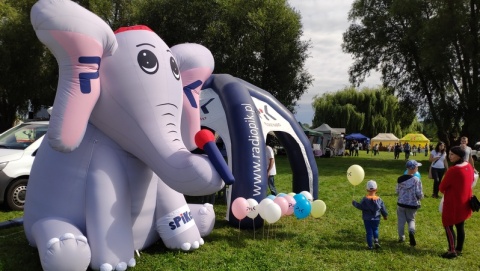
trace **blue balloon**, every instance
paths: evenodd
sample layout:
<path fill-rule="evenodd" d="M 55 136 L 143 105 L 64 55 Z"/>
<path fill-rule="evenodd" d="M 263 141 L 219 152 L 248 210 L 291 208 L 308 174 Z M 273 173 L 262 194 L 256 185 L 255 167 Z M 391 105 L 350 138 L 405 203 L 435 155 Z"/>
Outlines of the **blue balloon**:
<path fill-rule="evenodd" d="M 296 201 L 296 203 L 294 207 L 294 213 L 297 218 L 297 219 L 301 219 L 305 218 L 309 216 L 311 212 L 311 204 L 304 196 L 304 199 L 300 199 L 300 200 L 295 199 Z"/>
<path fill-rule="evenodd" d="M 275 196 L 273 195 L 269 195 L 266 197 L 272 200 L 276 199 L 275 198 Z"/>
<path fill-rule="evenodd" d="M 417 178 L 421 179 L 421 174 L 417 171 L 418 172 L 414 173 L 414 176 L 419 177 Z M 405 176 L 408 172 L 408 170 L 405 170 L 404 173 Z"/>
<path fill-rule="evenodd" d="M 288 194 L 283 193 L 280 193 L 276 196 L 279 197 L 284 197 Z"/>

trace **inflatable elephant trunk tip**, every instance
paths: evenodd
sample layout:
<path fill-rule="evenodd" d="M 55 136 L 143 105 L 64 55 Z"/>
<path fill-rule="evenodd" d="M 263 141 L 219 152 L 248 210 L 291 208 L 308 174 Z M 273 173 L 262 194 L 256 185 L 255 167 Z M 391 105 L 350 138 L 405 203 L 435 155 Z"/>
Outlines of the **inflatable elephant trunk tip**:
<path fill-rule="evenodd" d="M 200 149 L 204 150 L 212 164 L 223 180 L 227 185 L 232 185 L 235 180 L 233 175 L 229 168 L 215 143 L 215 138 L 212 132 L 206 129 L 201 129 L 195 136 L 195 143 Z"/>

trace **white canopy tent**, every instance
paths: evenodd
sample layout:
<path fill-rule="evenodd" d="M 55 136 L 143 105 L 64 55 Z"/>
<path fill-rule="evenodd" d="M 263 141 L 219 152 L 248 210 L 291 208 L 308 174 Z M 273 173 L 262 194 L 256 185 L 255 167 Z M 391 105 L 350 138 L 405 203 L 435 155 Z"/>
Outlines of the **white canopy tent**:
<path fill-rule="evenodd" d="M 322 132 L 323 134 L 321 145 L 322 154 L 323 152 L 324 154 L 327 147 L 331 149 L 335 149 L 336 153 L 334 154 L 338 154 L 340 150 L 344 149 L 343 142 L 342 133 L 337 130 L 333 128 L 332 128 L 327 124 L 325 123 L 320 126 L 312 130 Z"/>
<path fill-rule="evenodd" d="M 379 133 L 378 135 L 371 139 L 371 146 L 375 146 L 375 144 L 379 144 L 381 148 L 382 147 L 386 147 L 389 145 L 394 146 L 396 142 L 397 143 L 399 142 L 399 138 L 397 138 L 394 134 L 390 133 Z"/>

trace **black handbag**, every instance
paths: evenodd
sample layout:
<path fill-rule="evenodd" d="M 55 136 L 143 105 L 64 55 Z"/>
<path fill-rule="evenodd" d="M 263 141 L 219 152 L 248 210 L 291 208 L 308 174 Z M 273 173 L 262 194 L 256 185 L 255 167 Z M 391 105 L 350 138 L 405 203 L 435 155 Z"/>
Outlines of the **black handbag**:
<path fill-rule="evenodd" d="M 477 212 L 480 210 L 480 202 L 476 196 L 474 195 L 473 195 L 470 200 L 470 206 L 472 210 L 472 211 Z"/>

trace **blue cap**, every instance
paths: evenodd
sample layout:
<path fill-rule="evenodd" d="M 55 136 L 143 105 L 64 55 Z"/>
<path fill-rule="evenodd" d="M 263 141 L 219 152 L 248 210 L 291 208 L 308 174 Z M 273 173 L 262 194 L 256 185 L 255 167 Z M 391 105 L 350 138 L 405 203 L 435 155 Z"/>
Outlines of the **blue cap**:
<path fill-rule="evenodd" d="M 408 162 L 407 160 L 406 167 L 406 168 L 412 170 L 419 166 L 422 166 L 422 164 L 417 162 L 418 161 L 413 160 L 409 160 Z"/>

